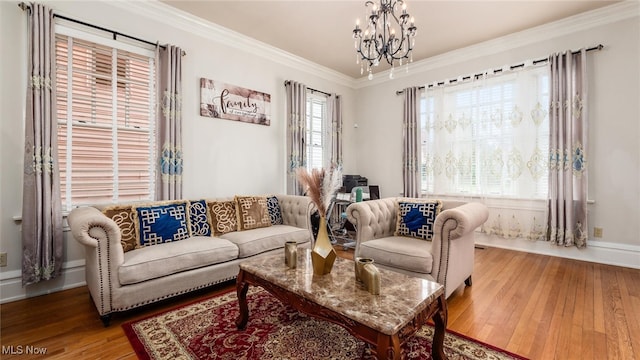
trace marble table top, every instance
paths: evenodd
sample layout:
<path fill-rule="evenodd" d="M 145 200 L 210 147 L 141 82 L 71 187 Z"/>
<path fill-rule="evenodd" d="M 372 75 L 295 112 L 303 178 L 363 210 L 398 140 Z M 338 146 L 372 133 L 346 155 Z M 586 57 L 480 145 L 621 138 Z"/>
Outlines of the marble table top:
<path fill-rule="evenodd" d="M 381 283 L 379 295 L 371 295 L 362 284 L 355 280 L 354 261 L 337 257 L 331 273 L 319 276 L 313 274 L 310 250 L 298 248 L 297 267 L 289 270 L 284 261 L 284 249 L 282 254 L 257 256 L 246 260 L 239 265 L 241 269 L 315 303 L 387 335 L 394 335 L 432 302 L 444 293 L 444 287 L 436 282 L 410 276 L 379 268 Z"/>

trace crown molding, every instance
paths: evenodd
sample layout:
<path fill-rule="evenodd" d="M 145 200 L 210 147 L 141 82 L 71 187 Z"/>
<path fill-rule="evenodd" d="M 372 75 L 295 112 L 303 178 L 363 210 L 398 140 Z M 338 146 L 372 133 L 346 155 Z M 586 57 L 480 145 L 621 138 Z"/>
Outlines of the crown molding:
<path fill-rule="evenodd" d="M 374 79 L 369 80 L 365 77 L 355 79 L 355 89 L 372 86 L 421 73 L 449 65 L 494 54 L 516 48 L 551 39 L 631 18 L 640 16 L 640 2 L 633 0 L 618 3 L 572 16 L 556 21 L 462 48 L 454 50 L 422 60 L 410 64 L 408 74 L 401 68 L 394 70 L 394 79 L 389 79 L 389 70 L 382 71 L 374 74 Z"/>
<path fill-rule="evenodd" d="M 389 78 L 390 69 L 373 74 L 375 79 L 368 80 L 366 76 L 356 79 L 308 60 L 229 29 L 167 5 L 157 0 L 131 1 L 116 1 L 102 0 L 110 5 L 132 13 L 162 22 L 176 28 L 210 40 L 275 62 L 328 80 L 347 87 L 356 89 L 372 86 L 406 77 L 456 63 L 490 55 L 516 48 L 634 17 L 640 16 L 640 2 L 633 0 L 624 1 L 525 30 L 455 50 L 412 63 L 407 74 L 401 66 L 394 71 L 394 79 Z"/>
<path fill-rule="evenodd" d="M 200 18 L 191 14 L 175 8 L 156 0 L 134 1 L 122 1 L 102 0 L 108 4 L 126 11 L 161 22 L 173 27 L 230 47 L 249 53 L 253 56 L 257 55 L 272 61 L 310 74 L 318 76 L 338 84 L 352 88 L 354 87 L 354 79 L 351 77 L 265 43 L 244 35 L 212 22 Z M 184 50 L 189 53 L 188 49 Z"/>

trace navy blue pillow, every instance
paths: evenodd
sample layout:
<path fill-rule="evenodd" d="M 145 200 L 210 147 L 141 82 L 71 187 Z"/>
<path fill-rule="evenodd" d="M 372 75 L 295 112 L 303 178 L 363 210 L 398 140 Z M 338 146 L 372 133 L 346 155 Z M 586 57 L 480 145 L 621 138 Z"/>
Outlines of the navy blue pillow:
<path fill-rule="evenodd" d="M 187 202 L 169 204 L 152 206 L 143 206 L 135 208 L 137 219 L 137 225 L 139 232 L 139 241 L 141 246 L 147 246 L 169 242 L 182 240 L 189 237 L 187 206 Z"/>
<path fill-rule="evenodd" d="M 271 224 L 276 225 L 283 224 L 281 209 L 278 200 L 276 196 L 268 196 L 267 199 L 267 207 L 270 218 Z"/>
<path fill-rule="evenodd" d="M 211 236 L 211 227 L 208 215 L 207 205 L 205 200 L 198 200 L 196 201 L 190 201 L 189 208 L 189 215 L 191 234 L 193 236 Z"/>
<path fill-rule="evenodd" d="M 397 211 L 398 212 L 395 236 L 406 236 L 426 240 L 432 240 L 433 236 L 433 226 L 436 218 L 442 207 L 442 202 L 439 200 L 431 201 L 399 201 Z"/>

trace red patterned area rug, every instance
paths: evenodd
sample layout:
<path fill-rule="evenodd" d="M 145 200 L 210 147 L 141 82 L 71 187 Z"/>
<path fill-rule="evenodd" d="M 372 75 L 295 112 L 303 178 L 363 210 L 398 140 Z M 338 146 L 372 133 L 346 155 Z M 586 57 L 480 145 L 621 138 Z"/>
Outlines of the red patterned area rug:
<path fill-rule="evenodd" d="M 249 307 L 249 321 L 245 331 L 236 329 L 235 321 L 239 310 L 235 291 L 203 300 L 139 320 L 128 322 L 122 325 L 127 336 L 140 359 L 344 359 L 375 359 L 367 345 L 354 337 L 341 327 L 332 323 L 315 319 L 300 313 L 291 307 L 285 305 L 261 288 L 251 287 L 247 296 Z M 449 359 L 525 359 L 519 356 L 460 335 L 447 331 L 445 341 L 445 352 Z M 402 347 L 403 359 L 431 359 L 431 343 L 434 330 L 432 326 L 426 325 Z"/>

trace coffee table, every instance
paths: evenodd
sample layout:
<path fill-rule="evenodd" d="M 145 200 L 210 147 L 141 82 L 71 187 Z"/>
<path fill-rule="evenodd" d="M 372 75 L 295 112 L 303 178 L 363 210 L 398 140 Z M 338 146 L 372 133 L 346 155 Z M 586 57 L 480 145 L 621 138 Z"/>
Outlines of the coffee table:
<path fill-rule="evenodd" d="M 435 359 L 446 359 L 443 349 L 444 336 L 447 320 L 447 309 L 443 286 L 434 282 L 379 268 L 381 280 L 380 295 L 371 295 L 355 278 L 353 261 L 338 257 L 330 274 L 319 276 L 313 274 L 310 249 L 298 249 L 297 268 L 289 269 L 284 262 L 284 250 L 282 255 L 272 255 L 256 256 L 241 263 L 237 281 L 237 293 L 239 301 L 240 312 L 236 322 L 238 329 L 245 329 L 249 318 L 249 312 L 246 295 L 250 284 L 264 288 L 285 304 L 291 305 L 296 309 L 311 316 L 338 324 L 346 329 L 349 333 L 371 345 L 378 359 L 400 359 L 402 345 L 432 317 L 435 325 L 431 356 Z"/>

